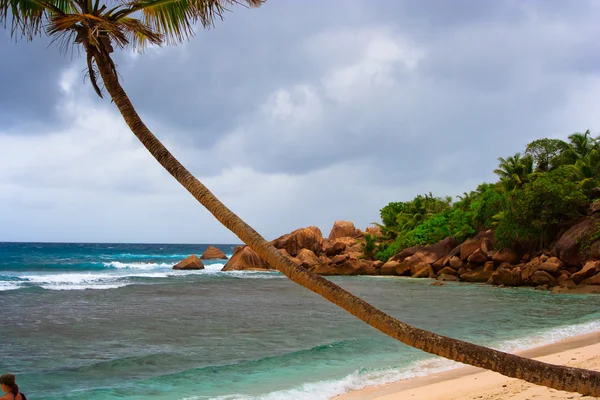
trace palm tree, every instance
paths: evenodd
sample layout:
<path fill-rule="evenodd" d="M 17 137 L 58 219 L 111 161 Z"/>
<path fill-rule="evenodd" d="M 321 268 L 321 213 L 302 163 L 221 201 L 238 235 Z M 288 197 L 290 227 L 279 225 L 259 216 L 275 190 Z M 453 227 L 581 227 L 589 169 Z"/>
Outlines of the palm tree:
<path fill-rule="evenodd" d="M 492 370 L 508 376 L 557 389 L 578 392 L 585 395 L 600 396 L 600 373 L 586 370 L 546 364 L 446 337 L 411 326 L 393 318 L 324 278 L 296 265 L 280 253 L 253 229 L 225 206 L 175 158 L 144 124 L 118 80 L 116 66 L 111 57 L 114 47 L 124 48 L 129 45 L 140 48 L 150 43 L 157 45 L 176 43 L 191 36 L 194 23 L 199 22 L 205 27 L 211 25 L 214 19 L 221 16 L 227 4 L 238 3 L 238 0 L 150 0 L 112 1 L 108 4 L 97 0 L 0 0 L 0 23 L 6 24 L 10 16 L 13 35 L 20 33 L 29 40 L 44 33 L 69 45 L 81 45 L 85 53 L 89 76 L 96 93 L 102 96 L 98 76 L 132 132 L 163 167 L 224 225 L 259 254 L 264 260 L 295 282 L 315 292 L 384 333 L 416 348 L 460 362 Z M 258 6 L 263 0 L 243 0 L 251 6 Z"/>
<path fill-rule="evenodd" d="M 529 175 L 533 173 L 534 167 L 533 159 L 529 154 L 523 157 L 519 152 L 514 155 L 506 158 L 499 157 L 498 160 L 500 163 L 498 168 L 494 170 L 494 173 L 498 175 L 504 187 L 509 191 L 522 186 Z"/>
<path fill-rule="evenodd" d="M 593 149 L 584 157 L 577 160 L 575 164 L 567 166 L 570 170 L 580 186 L 583 190 L 588 191 L 592 189 L 600 179 L 600 153 L 595 149 Z"/>

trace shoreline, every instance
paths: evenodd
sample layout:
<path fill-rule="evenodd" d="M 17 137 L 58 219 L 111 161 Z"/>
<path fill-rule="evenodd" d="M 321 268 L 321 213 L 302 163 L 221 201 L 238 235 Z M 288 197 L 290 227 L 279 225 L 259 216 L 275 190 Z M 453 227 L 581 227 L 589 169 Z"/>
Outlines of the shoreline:
<path fill-rule="evenodd" d="M 504 399 L 509 397 L 514 400 L 529 399 L 536 397 L 544 399 L 595 399 L 591 397 L 573 393 L 565 392 L 534 385 L 514 378 L 509 378 L 497 373 L 471 366 L 464 366 L 454 369 L 376 386 L 371 386 L 332 397 L 330 400 L 395 400 L 408 399 L 431 400 L 447 400 L 470 399 L 497 400 Z M 516 352 L 520 356 L 537 359 L 544 362 L 590 369 L 600 370 L 600 331 L 575 336 L 552 343 Z"/>

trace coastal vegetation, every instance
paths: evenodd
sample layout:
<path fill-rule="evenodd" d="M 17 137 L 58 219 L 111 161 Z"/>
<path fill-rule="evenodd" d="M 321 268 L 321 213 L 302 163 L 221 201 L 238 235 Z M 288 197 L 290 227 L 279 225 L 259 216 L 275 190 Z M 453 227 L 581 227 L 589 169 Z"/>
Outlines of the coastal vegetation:
<path fill-rule="evenodd" d="M 437 242 L 449 236 L 461 242 L 485 230 L 494 229 L 497 247 L 533 252 L 547 248 L 562 230 L 584 215 L 594 199 L 600 196 L 600 136 L 593 137 L 589 130 L 584 133 L 575 133 L 569 136 L 567 141 L 546 138 L 533 141 L 527 145 L 525 151 L 505 158 L 500 156 L 498 168 L 493 171 L 500 178 L 494 183 L 482 183 L 474 191 L 457 196 L 456 202 L 449 197 L 437 197 L 431 194 L 419 195 L 407 202 L 391 202 L 380 210 L 382 234 L 380 248 L 374 256 L 379 260 L 386 261 L 403 249 L 414 246 L 426 246 Z"/>
<path fill-rule="evenodd" d="M 557 389 L 577 392 L 587 395 L 600 395 L 600 373 L 583 369 L 571 368 L 543 363 L 443 336 L 414 327 L 395 319 L 331 282 L 293 262 L 224 205 L 172 155 L 141 119 L 121 84 L 113 57 L 115 48 L 123 49 L 130 46 L 140 50 L 149 45 L 158 46 L 180 42 L 192 36 L 194 24 L 199 23 L 205 27 L 211 26 L 215 18 L 221 17 L 227 6 L 238 1 L 201 0 L 197 1 L 169 0 L 136 0 L 119 2 L 94 0 L 0 0 L 0 23 L 6 26 L 9 19 L 12 36 L 22 36 L 30 40 L 45 33 L 66 47 L 79 47 L 85 54 L 89 79 L 97 95 L 103 97 L 102 84 L 133 133 L 158 162 L 195 198 L 264 260 L 292 280 L 319 294 L 382 332 L 407 344 L 430 353 Z M 411 204 L 403 204 L 397 220 L 402 229 L 391 233 L 396 235 L 396 240 L 402 240 L 404 231 L 417 231 L 426 223 L 431 224 L 431 231 L 443 230 L 441 221 L 434 225 L 432 217 L 453 209 L 450 200 L 426 196 Z M 506 167 L 517 167 L 505 170 L 507 177 L 503 182 L 509 190 L 529 184 L 524 165 L 528 157 L 506 160 Z M 454 224 L 453 232 L 469 220 L 465 209 L 463 215 L 450 213 L 443 217 Z M 564 154 L 565 159 L 581 156 L 585 150 L 585 145 Z M 579 165 L 583 180 L 590 172 L 582 166 L 593 166 L 589 161 Z M 429 232 L 425 230 L 411 240 L 431 240 L 424 236 Z M 245 4 L 257 7 L 262 0 L 245 0 Z M 521 201 L 527 207 L 528 197 Z M 504 215 L 500 222 L 512 216 Z"/>

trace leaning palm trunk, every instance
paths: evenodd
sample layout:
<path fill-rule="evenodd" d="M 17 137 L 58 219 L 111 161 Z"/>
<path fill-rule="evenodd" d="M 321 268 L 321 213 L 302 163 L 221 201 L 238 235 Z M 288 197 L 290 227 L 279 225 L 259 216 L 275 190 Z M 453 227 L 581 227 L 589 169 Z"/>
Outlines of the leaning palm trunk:
<path fill-rule="evenodd" d="M 270 265 L 274 267 L 293 281 L 322 296 L 378 330 L 408 345 L 445 358 L 498 372 L 509 377 L 522 379 L 532 383 L 556 389 L 580 393 L 584 395 L 600 396 L 600 372 L 548 364 L 491 349 L 440 335 L 411 326 L 395 319 L 333 283 L 295 264 L 279 252 L 252 228 L 225 206 L 176 159 L 149 130 L 140 118 L 119 82 L 112 66 L 112 60 L 106 55 L 90 49 L 97 63 L 98 68 L 107 90 L 128 125 L 136 136 L 161 165 L 224 225 L 248 245 Z"/>

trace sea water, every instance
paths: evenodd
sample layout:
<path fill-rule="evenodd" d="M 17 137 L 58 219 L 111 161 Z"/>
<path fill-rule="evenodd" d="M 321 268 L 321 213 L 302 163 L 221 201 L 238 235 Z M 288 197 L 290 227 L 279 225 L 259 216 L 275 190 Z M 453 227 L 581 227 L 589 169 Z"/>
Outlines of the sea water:
<path fill-rule="evenodd" d="M 313 293 L 293 283 L 278 272 L 219 272 L 226 261 L 208 261 L 201 271 L 172 271 L 172 265 L 191 254 L 202 254 L 207 245 L 125 244 L 70 244 L 0 243 L 0 373 L 15 373 L 23 392 L 36 399 L 229 399 L 323 399 L 364 386 L 424 375 L 459 365 L 415 350 L 387 337 Z M 439 287 L 429 286 L 431 280 L 376 277 L 331 277 L 330 279 L 402 321 L 449 336 L 509 351 L 532 347 L 600 329 L 600 295 L 552 294 L 531 289 L 504 289 L 478 284 L 446 283 Z M 231 256 L 234 245 L 216 245 Z"/>

